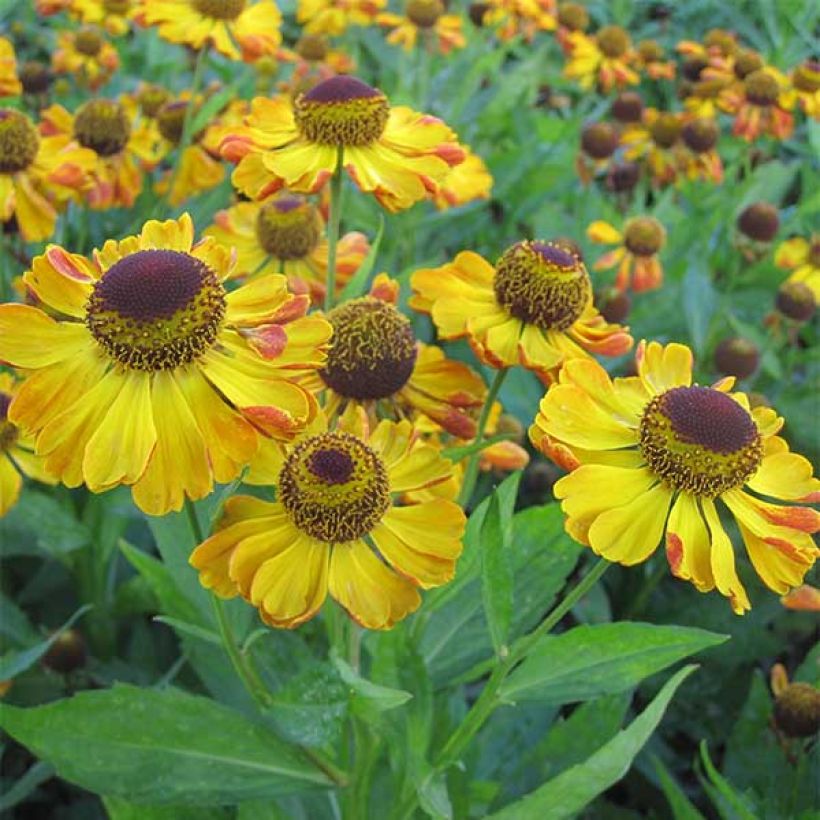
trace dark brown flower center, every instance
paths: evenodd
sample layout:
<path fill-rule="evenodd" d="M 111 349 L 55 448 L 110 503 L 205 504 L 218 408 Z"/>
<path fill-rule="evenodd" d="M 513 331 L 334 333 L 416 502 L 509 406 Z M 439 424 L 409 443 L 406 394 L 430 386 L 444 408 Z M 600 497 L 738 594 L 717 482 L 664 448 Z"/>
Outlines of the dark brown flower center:
<path fill-rule="evenodd" d="M 320 35 L 312 34 L 304 34 L 299 40 L 295 47 L 296 52 L 302 59 L 313 62 L 320 62 L 326 58 L 328 51 L 328 45 L 326 39 Z"/>
<path fill-rule="evenodd" d="M 655 144 L 662 148 L 668 148 L 674 145 L 680 136 L 682 125 L 680 120 L 674 113 L 661 113 L 650 127 L 650 133 Z"/>
<path fill-rule="evenodd" d="M 719 137 L 719 129 L 717 124 L 713 119 L 705 118 L 700 118 L 689 121 L 683 128 L 681 135 L 684 142 L 689 149 L 696 153 L 704 153 L 713 149 L 716 144 Z"/>
<path fill-rule="evenodd" d="M 8 410 L 11 403 L 12 397 L 4 392 L 0 392 L 0 454 L 14 444 L 18 437 L 19 429 L 8 420 Z"/>
<path fill-rule="evenodd" d="M 76 50 L 85 56 L 94 57 L 100 53 L 104 42 L 100 32 L 94 27 L 85 27 L 76 32 L 74 43 Z"/>
<path fill-rule="evenodd" d="M 31 60 L 23 63 L 19 72 L 19 76 L 25 93 L 30 94 L 44 94 L 48 89 L 52 80 L 52 75 L 48 66 L 38 61 Z"/>
<path fill-rule="evenodd" d="M 743 81 L 747 100 L 756 105 L 763 107 L 767 107 L 776 103 L 779 97 L 780 89 L 777 80 L 771 74 L 764 70 L 757 70 L 749 74 Z"/>
<path fill-rule="evenodd" d="M 302 259 L 315 250 L 321 238 L 322 227 L 317 208 L 304 198 L 296 195 L 286 194 L 269 201 L 260 208 L 256 222 L 256 232 L 259 243 L 264 250 L 276 259 L 285 260 Z"/>
<path fill-rule="evenodd" d="M 605 122 L 596 122 L 588 125 L 583 128 L 581 136 L 581 148 L 590 157 L 594 159 L 606 159 L 614 153 L 618 145 L 618 135 L 613 126 Z"/>
<path fill-rule="evenodd" d="M 194 0 L 194 6 L 203 16 L 210 17 L 214 19 L 228 21 L 236 19 L 242 12 L 245 6 L 245 0 Z"/>
<path fill-rule="evenodd" d="M 166 89 L 157 85 L 147 85 L 140 90 L 137 97 L 141 112 L 146 116 L 151 118 L 155 118 L 162 107 L 171 100 L 171 93 Z"/>
<path fill-rule="evenodd" d="M 130 10 L 131 4 L 131 0 L 104 0 L 103 4 L 105 11 L 111 14 L 124 15 Z"/>
<path fill-rule="evenodd" d="M 792 81 L 794 86 L 797 90 L 811 94 L 820 90 L 820 62 L 809 60 L 796 68 L 793 73 Z"/>
<path fill-rule="evenodd" d="M 622 56 L 627 52 L 631 45 L 630 38 L 628 34 L 622 27 L 613 25 L 608 25 L 599 30 L 596 36 L 596 40 L 599 48 L 604 55 L 610 58 L 617 58 Z"/>
<path fill-rule="evenodd" d="M 31 121 L 23 114 L 14 110 L 2 108 L 0 112 L 0 174 L 13 173 L 21 171 L 28 167 L 34 160 L 37 155 L 40 143 L 40 139 L 36 129 Z"/>
<path fill-rule="evenodd" d="M 738 217 L 737 225 L 740 231 L 748 237 L 758 242 L 770 242 L 777 233 L 779 226 L 779 211 L 772 205 L 765 202 L 756 202 L 746 207 Z"/>
<path fill-rule="evenodd" d="M 736 77 L 741 80 L 753 72 L 762 68 L 764 64 L 763 60 L 757 52 L 752 50 L 745 50 L 736 55 L 734 67 L 734 72 Z"/>
<path fill-rule="evenodd" d="M 444 12 L 444 6 L 441 0 L 409 0 L 406 6 L 406 13 L 408 18 L 420 28 L 432 28 Z"/>
<path fill-rule="evenodd" d="M 628 123 L 632 123 L 641 122 L 643 111 L 643 102 L 641 96 L 636 92 L 625 91 L 618 95 L 611 106 L 611 113 L 613 117 L 621 122 Z"/>
<path fill-rule="evenodd" d="M 74 122 L 74 135 L 81 145 L 94 151 L 101 156 L 106 157 L 118 154 L 125 148 L 130 137 L 131 127 L 127 114 L 120 104 L 109 100 L 89 100 L 77 111 Z"/>
<path fill-rule="evenodd" d="M 585 7 L 578 3 L 570 2 L 560 3 L 558 10 L 558 22 L 565 28 L 571 31 L 585 31 L 589 25 L 589 15 Z"/>
<path fill-rule="evenodd" d="M 666 235 L 664 228 L 654 217 L 637 217 L 628 221 L 624 230 L 624 243 L 628 250 L 638 256 L 651 256 L 660 251 L 665 243 Z"/>

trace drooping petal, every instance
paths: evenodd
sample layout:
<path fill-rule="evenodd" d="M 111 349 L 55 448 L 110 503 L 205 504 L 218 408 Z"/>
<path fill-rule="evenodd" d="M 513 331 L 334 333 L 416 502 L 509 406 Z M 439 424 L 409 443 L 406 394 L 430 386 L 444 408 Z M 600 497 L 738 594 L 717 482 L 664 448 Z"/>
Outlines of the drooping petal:
<path fill-rule="evenodd" d="M 716 587 L 721 593 L 729 599 L 733 611 L 737 614 L 742 614 L 751 608 L 746 591 L 737 575 L 733 546 L 719 519 L 714 502 L 710 499 L 701 499 L 701 505 L 711 537 L 711 565 Z"/>
<path fill-rule="evenodd" d="M 682 491 L 673 505 L 669 518 L 666 534 L 666 552 L 671 571 L 678 578 L 691 581 L 699 591 L 704 592 L 714 588 L 714 580 L 711 567 L 711 544 L 708 530 L 701 514 L 695 497 Z"/>

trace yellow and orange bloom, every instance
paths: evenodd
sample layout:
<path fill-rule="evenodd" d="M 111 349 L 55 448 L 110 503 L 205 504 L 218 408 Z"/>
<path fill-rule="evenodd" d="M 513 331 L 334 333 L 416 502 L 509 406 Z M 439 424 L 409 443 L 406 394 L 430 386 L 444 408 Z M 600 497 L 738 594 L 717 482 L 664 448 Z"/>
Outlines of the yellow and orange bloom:
<path fill-rule="evenodd" d="M 620 356 L 631 348 L 632 340 L 627 328 L 606 322 L 593 305 L 591 283 L 586 268 L 578 255 L 565 245 L 541 241 L 522 241 L 503 252 L 495 267 L 478 254 L 468 251 L 458 254 L 453 262 L 434 269 L 417 270 L 411 277 L 414 294 L 410 306 L 430 315 L 442 340 L 466 337 L 481 362 L 496 368 L 503 368 L 521 364 L 548 380 L 565 359 L 593 354 Z"/>
<path fill-rule="evenodd" d="M 656 80 L 663 79 L 674 80 L 676 72 L 676 63 L 672 60 L 666 60 L 663 48 L 654 40 L 644 40 L 639 42 L 636 49 L 637 55 L 636 66 L 650 78 Z"/>
<path fill-rule="evenodd" d="M 317 411 L 315 399 L 297 383 L 323 364 L 331 328 L 322 318 L 305 316 L 309 299 L 288 293 L 285 277 L 269 276 L 227 293 L 222 283 L 232 272 L 232 254 L 209 238 L 195 243 L 191 219 L 187 214 L 176 220 L 147 222 L 139 235 L 109 241 L 89 259 L 51 244 L 35 261 L 23 281 L 49 313 L 27 304 L 0 305 L 0 360 L 25 370 L 27 376 L 8 408 L 8 420 L 36 438 L 36 453 L 44 458 L 46 468 L 70 488 L 84 483 L 95 493 L 122 484 L 131 486 L 135 503 L 146 513 L 160 515 L 180 509 L 185 498 L 199 499 L 211 492 L 214 482 L 231 482 L 252 459 L 264 436 L 289 441 L 311 422 Z"/>
<path fill-rule="evenodd" d="M 353 77 L 337 76 L 324 81 L 294 101 L 281 97 L 273 99 L 255 98 L 244 128 L 238 127 L 222 141 L 222 155 L 239 163 L 232 176 L 235 187 L 252 199 L 263 200 L 282 187 L 301 193 L 316 193 L 327 183 L 340 163 L 361 190 L 373 194 L 384 207 L 391 211 L 401 210 L 438 191 L 439 184 L 451 167 L 463 161 L 465 155 L 452 130 L 439 119 L 401 106 L 391 107 L 383 93 Z"/>
<path fill-rule="evenodd" d="M 705 179 L 719 184 L 723 178 L 723 163 L 715 148 L 720 134 L 718 123 L 712 118 L 696 118 L 686 122 L 681 131 L 682 150 L 679 155 L 680 167 L 684 174 L 691 179 Z"/>
<path fill-rule="evenodd" d="M 539 32 L 555 30 L 557 26 L 555 0 L 487 0 L 487 9 L 483 16 L 482 25 L 495 27 L 498 38 L 503 41 L 510 40 L 521 35 L 527 42 L 531 42 Z"/>
<path fill-rule="evenodd" d="M 453 49 L 465 47 L 466 42 L 462 29 L 462 19 L 457 15 L 445 14 L 445 7 L 441 0 L 408 0 L 405 7 L 405 14 L 401 15 L 389 12 L 380 13 L 376 19 L 377 24 L 391 29 L 386 42 L 402 47 L 406 51 L 412 51 L 416 46 L 420 38 L 427 43 L 429 48 L 443 54 L 449 54 Z"/>
<path fill-rule="evenodd" d="M 773 67 L 766 67 L 748 74 L 740 83 L 723 89 L 718 99 L 718 103 L 724 111 L 734 115 L 733 133 L 751 143 L 763 134 L 779 140 L 787 139 L 792 133 L 794 126 L 794 117 L 790 110 L 793 106 L 793 95 L 789 91 L 788 79 Z"/>
<path fill-rule="evenodd" d="M 317 34 L 303 34 L 292 49 L 281 48 L 277 56 L 283 61 L 296 63 L 292 76 L 280 86 L 283 92 L 291 91 L 293 98 L 303 91 L 307 91 L 315 85 L 337 74 L 351 74 L 355 69 L 355 61 L 347 54 L 332 47 L 325 36 Z"/>
<path fill-rule="evenodd" d="M 372 24 L 377 16 L 387 5 L 387 0 L 298 0 L 297 9 L 297 22 L 304 27 L 305 34 L 323 34 L 333 36 L 343 34 L 350 25 L 366 26 Z"/>
<path fill-rule="evenodd" d="M 57 480 L 45 470 L 43 458 L 34 454 L 34 442 L 31 436 L 26 436 L 19 427 L 8 420 L 8 410 L 16 391 L 16 383 L 11 374 L 0 372 L 0 517 L 4 516 L 18 500 L 24 475 L 44 483 L 55 484 Z"/>
<path fill-rule="evenodd" d="M 137 4 L 136 0 L 71 0 L 71 12 L 84 23 L 100 26 L 109 34 L 113 36 L 120 36 L 125 34 L 130 30 L 135 14 Z"/>
<path fill-rule="evenodd" d="M 72 135 L 41 136 L 32 121 L 20 112 L 9 109 L 0 109 L 0 223 L 15 217 L 24 241 L 40 241 L 51 237 L 55 227 L 58 211 L 67 201 L 89 185 L 88 174 L 94 163 L 93 152 L 79 146 Z"/>
<path fill-rule="evenodd" d="M 689 87 L 683 102 L 688 114 L 697 118 L 707 118 L 714 119 L 718 117 L 722 110 L 721 103 L 721 95 L 729 84 L 724 78 L 713 78 L 711 79 L 701 79 L 693 83 Z"/>
<path fill-rule="evenodd" d="M 75 31 L 61 32 L 57 38 L 57 48 L 52 57 L 52 68 L 56 73 L 73 74 L 79 86 L 95 91 L 108 82 L 119 66 L 120 62 L 117 50 L 105 40 L 100 29 L 88 26 Z"/>
<path fill-rule="evenodd" d="M 654 182 L 659 185 L 671 184 L 677 179 L 681 145 L 680 141 L 684 120 L 681 114 L 673 112 L 662 112 L 652 108 L 646 108 L 643 113 L 643 122 L 626 126 L 621 136 L 621 143 L 625 148 L 625 157 L 630 160 L 643 159 Z"/>
<path fill-rule="evenodd" d="M 263 203 L 242 202 L 215 214 L 213 225 L 205 230 L 203 234 L 212 236 L 224 246 L 236 250 L 237 262 L 234 275 L 238 278 L 253 278 L 271 273 L 281 273 L 287 277 L 291 290 L 300 294 L 308 294 L 315 305 L 323 304 L 326 287 L 328 247 L 323 219 L 317 207 L 300 195 L 282 192 Z M 361 233 L 352 231 L 340 237 L 337 247 L 336 266 L 337 296 L 361 265 L 370 250 L 368 239 Z"/>
<path fill-rule="evenodd" d="M 660 288 L 663 282 L 663 269 L 658 256 L 666 242 L 666 233 L 662 225 L 653 217 L 641 216 L 627 221 L 622 232 L 607 222 L 600 220 L 591 223 L 587 230 L 587 237 L 594 242 L 604 244 L 613 244 L 619 246 L 605 254 L 593 265 L 593 270 L 605 270 L 618 266 L 614 287 L 621 292 L 630 288 L 636 292 L 640 292 Z"/>
<path fill-rule="evenodd" d="M 791 76 L 791 83 L 792 93 L 807 116 L 816 119 L 820 118 L 820 61 L 810 59 L 793 69 Z"/>
<path fill-rule="evenodd" d="M 436 206 L 439 210 L 445 210 L 482 199 L 488 199 L 493 185 L 493 178 L 482 158 L 473 153 L 468 146 L 463 146 L 466 154 L 464 161 L 452 167 L 439 184 L 438 190 L 433 198 Z"/>
<path fill-rule="evenodd" d="M 52 16 L 70 8 L 75 0 L 35 0 L 35 9 L 40 16 Z"/>
<path fill-rule="evenodd" d="M 10 40 L 4 37 L 0 37 L 0 97 L 13 96 L 19 96 L 22 92 L 22 85 L 18 76 L 15 52 L 13 45 Z"/>
<path fill-rule="evenodd" d="M 372 427 L 363 415 L 351 412 L 331 431 L 318 425 L 299 441 L 282 449 L 277 459 L 277 501 L 272 503 L 240 495 L 228 500 L 217 532 L 195 549 L 189 561 L 200 572 L 200 582 L 223 598 L 239 595 L 258 609 L 262 619 L 272 627 L 293 628 L 316 616 L 329 594 L 364 628 L 389 629 L 420 606 L 419 590 L 440 586 L 452 579 L 461 549 L 466 516 L 458 505 L 445 497 L 400 507 L 395 497 L 449 481 L 454 467 L 434 446 L 423 441 L 409 422 L 383 421 Z"/>
<path fill-rule="evenodd" d="M 802 584 L 789 592 L 781 598 L 781 602 L 784 607 L 792 610 L 803 611 L 820 612 L 820 589 L 808 584 Z"/>
<path fill-rule="evenodd" d="M 160 37 L 170 42 L 187 45 L 197 50 L 210 46 L 230 59 L 252 62 L 264 56 L 274 57 L 281 42 L 281 12 L 272 0 L 155 0 L 136 0 L 135 21 L 144 26 L 157 26 Z"/>
<path fill-rule="evenodd" d="M 574 539 L 611 561 L 630 566 L 647 560 L 664 540 L 670 569 L 676 577 L 692 582 L 701 593 L 717 588 L 738 615 L 751 608 L 748 596 L 737 574 L 733 545 L 721 522 L 716 504 L 718 499 L 734 517 L 755 570 L 767 587 L 781 595 L 800 585 L 819 552 L 810 534 L 820 529 L 820 514 L 804 504 L 820 501 L 820 481 L 813 477 L 810 461 L 790 451 L 785 441 L 777 435 L 784 421 L 769 406 L 751 409 L 745 393 L 730 393 L 734 380 L 729 377 L 710 387 L 692 384 L 692 353 L 685 345 L 641 343 L 636 353 L 638 376 L 612 379 L 593 359 L 575 359 L 563 366 L 558 383 L 549 388 L 529 433 L 533 445 L 572 472 L 553 486 L 566 517 L 565 528 Z"/>
<path fill-rule="evenodd" d="M 570 33 L 567 37 L 567 61 L 563 73 L 566 78 L 576 80 L 583 89 L 592 89 L 595 85 L 605 94 L 613 89 L 638 84 L 640 77 L 633 67 L 636 62 L 636 54 L 632 47 L 631 39 L 626 31 L 618 26 L 611 25 L 600 29 L 595 35 L 589 36 L 580 31 Z"/>
<path fill-rule="evenodd" d="M 579 3 L 571 2 L 561 2 L 557 9 L 557 25 L 555 36 L 565 55 L 571 51 L 571 42 L 568 36 L 574 32 L 584 33 L 588 29 L 590 21 L 588 12 L 585 6 Z"/>
<path fill-rule="evenodd" d="M 774 261 L 777 266 L 783 269 L 792 271 L 787 280 L 789 282 L 797 282 L 805 284 L 812 292 L 816 302 L 820 304 L 820 234 L 812 234 L 810 238 L 798 236 L 791 238 L 780 244 L 775 253 Z"/>

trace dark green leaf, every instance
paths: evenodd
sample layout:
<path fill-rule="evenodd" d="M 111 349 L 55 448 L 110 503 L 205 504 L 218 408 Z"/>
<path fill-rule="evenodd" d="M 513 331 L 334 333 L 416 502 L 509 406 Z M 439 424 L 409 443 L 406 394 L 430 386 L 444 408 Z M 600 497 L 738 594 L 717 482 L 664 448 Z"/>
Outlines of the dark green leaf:
<path fill-rule="evenodd" d="M 77 520 L 70 508 L 51 496 L 36 490 L 26 489 L 22 493 L 18 502 L 0 522 L 0 542 L 4 555 L 29 554 L 33 545 L 55 557 L 60 557 L 90 543 L 90 534 L 87 528 Z"/>
<path fill-rule="evenodd" d="M 27 770 L 25 774 L 16 781 L 13 786 L 4 791 L 0 797 L 0 812 L 9 811 L 32 794 L 40 785 L 53 777 L 54 769 L 48 764 L 41 761 L 35 763 Z"/>
<path fill-rule="evenodd" d="M 103 802 L 110 820 L 228 820 L 232 815 L 226 810 L 218 808 L 207 809 L 200 806 L 173 805 L 167 806 L 148 806 L 143 804 L 137 805 L 121 799 L 112 797 L 104 797 Z"/>
<path fill-rule="evenodd" d="M 659 779 L 661 787 L 668 801 L 674 820 L 704 820 L 703 816 L 694 806 L 663 763 L 657 756 L 652 755 L 651 760 Z"/>
<path fill-rule="evenodd" d="M 333 652 L 331 658 L 342 679 L 352 690 L 352 708 L 359 713 L 365 715 L 382 712 L 394 709 L 404 704 L 413 697 L 411 693 L 404 690 L 383 686 L 369 681 L 362 677 L 345 661 Z"/>

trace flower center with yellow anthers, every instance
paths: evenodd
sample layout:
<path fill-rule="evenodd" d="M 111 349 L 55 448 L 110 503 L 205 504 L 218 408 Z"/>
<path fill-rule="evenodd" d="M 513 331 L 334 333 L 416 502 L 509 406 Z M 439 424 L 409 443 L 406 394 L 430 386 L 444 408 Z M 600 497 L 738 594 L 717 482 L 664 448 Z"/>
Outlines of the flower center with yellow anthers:
<path fill-rule="evenodd" d="M 327 318 L 333 327 L 332 347 L 329 352 L 325 369 L 320 374 L 325 383 L 342 396 L 358 400 L 375 400 L 389 397 L 402 388 L 410 378 L 416 361 L 416 341 L 410 321 L 392 305 L 379 299 L 367 296 L 350 301 L 330 311 Z"/>
<path fill-rule="evenodd" d="M 172 369 L 195 360 L 212 346 L 216 339 L 225 313 L 225 291 L 215 273 L 202 261 L 186 253 L 168 250 L 144 250 L 130 254 L 116 263 L 96 282 L 86 307 L 86 326 L 104 350 L 126 368 L 145 371 Z"/>
<path fill-rule="evenodd" d="M 37 155 L 40 143 L 39 136 L 35 127 L 29 119 L 23 114 L 13 110 L 0 108 L 0 174 L 20 172 L 29 166 L 34 160 Z"/>
<path fill-rule="evenodd" d="M 693 386 L 673 388 L 654 398 L 645 408 L 640 423 L 640 450 L 651 471 L 672 488 L 704 497 L 714 497 L 744 483 L 759 468 L 763 453 L 761 437 L 751 416 L 742 406 L 720 391 L 707 387 Z"/>
<path fill-rule="evenodd" d="M 652 256 L 661 250 L 665 243 L 666 233 L 662 225 L 655 219 L 651 217 L 637 217 L 628 221 L 624 230 L 624 244 L 629 251 L 638 256 Z"/>
<path fill-rule="evenodd" d="M 111 14 L 124 15 L 130 10 L 131 4 L 131 0 L 104 0 L 103 4 L 105 11 Z"/>
<path fill-rule="evenodd" d="M 336 432 L 313 436 L 300 443 L 288 456 L 279 477 L 279 498 L 295 526 L 310 536 L 326 543 L 343 543 L 353 541 L 367 534 L 379 522 L 390 505 L 389 481 L 383 460 L 357 436 Z"/>
<path fill-rule="evenodd" d="M 740 52 L 735 58 L 734 71 L 735 76 L 739 79 L 743 79 L 749 74 L 762 68 L 764 64 L 762 57 L 756 51 L 749 49 Z"/>
<path fill-rule="evenodd" d="M 566 248 L 551 242 L 535 241 L 522 241 L 507 249 L 498 261 L 494 281 L 495 298 L 512 316 L 545 330 L 565 330 L 577 321 L 591 299 L 592 289 L 589 276 L 582 260 Z"/>
<path fill-rule="evenodd" d="M 91 57 L 97 56 L 101 50 L 104 42 L 100 33 L 95 27 L 85 27 L 76 32 L 74 43 L 76 50 L 82 54 Z"/>
<path fill-rule="evenodd" d="M 797 67 L 793 73 L 792 81 L 794 88 L 799 91 L 811 94 L 820 90 L 820 62 L 809 60 Z"/>
<path fill-rule="evenodd" d="M 689 121 L 682 129 L 682 138 L 687 147 L 692 151 L 696 153 L 704 153 L 713 149 L 719 137 L 719 128 L 714 120 L 706 118 L 700 118 Z"/>
<path fill-rule="evenodd" d="M 19 429 L 8 420 L 8 409 L 10 405 L 12 397 L 4 392 L 0 392 L 0 454 L 13 445 L 17 439 L 19 434 Z"/>
<path fill-rule="evenodd" d="M 198 12 L 204 16 L 219 20 L 234 20 L 241 14 L 245 7 L 245 0 L 193 0 L 193 5 Z"/>
<path fill-rule="evenodd" d="M 563 27 L 572 31 L 585 31 L 589 24 L 589 16 L 585 7 L 581 4 L 570 2 L 560 3 L 558 10 L 558 21 Z"/>
<path fill-rule="evenodd" d="M 774 105 L 777 101 L 779 96 L 780 90 L 777 80 L 770 74 L 764 70 L 757 70 L 748 75 L 744 80 L 744 87 L 747 100 L 756 105 L 764 107 Z"/>
<path fill-rule="evenodd" d="M 131 126 L 127 115 L 121 104 L 107 100 L 90 100 L 80 107 L 74 119 L 74 135 L 81 145 L 94 151 L 101 156 L 107 157 L 117 154 L 123 150 L 127 144 L 131 133 Z"/>
<path fill-rule="evenodd" d="M 614 25 L 609 25 L 600 29 L 596 36 L 596 41 L 601 52 L 606 56 L 610 58 L 618 58 L 623 56 L 630 49 L 631 42 L 628 34 L 622 27 Z"/>
<path fill-rule="evenodd" d="M 389 105 L 385 95 L 355 77 L 340 75 L 324 80 L 306 93 L 299 96 L 294 105 L 294 117 L 299 130 L 310 141 L 321 144 L 352 147 L 369 145 L 378 139 L 383 132 L 389 115 Z"/>
<path fill-rule="evenodd" d="M 297 42 L 295 48 L 297 54 L 303 59 L 310 62 L 319 62 L 325 59 L 328 53 L 328 44 L 324 37 L 314 34 L 304 34 Z"/>
<path fill-rule="evenodd" d="M 155 118 L 162 106 L 169 102 L 171 98 L 171 93 L 163 87 L 155 85 L 149 85 L 142 88 L 137 95 L 137 101 L 143 114 L 148 117 Z"/>
<path fill-rule="evenodd" d="M 420 28 L 432 28 L 444 12 L 444 7 L 441 0 L 409 0 L 406 6 L 406 12 L 408 19 Z"/>
<path fill-rule="evenodd" d="M 682 123 L 675 114 L 669 113 L 661 113 L 652 124 L 649 129 L 652 138 L 655 144 L 662 148 L 668 148 L 674 145 L 680 135 L 682 128 Z"/>
<path fill-rule="evenodd" d="M 322 226 L 316 208 L 304 198 L 296 195 L 286 194 L 264 204 L 259 210 L 256 221 L 256 233 L 260 246 L 275 259 L 286 260 L 302 259 L 315 250 L 321 238 Z"/>

